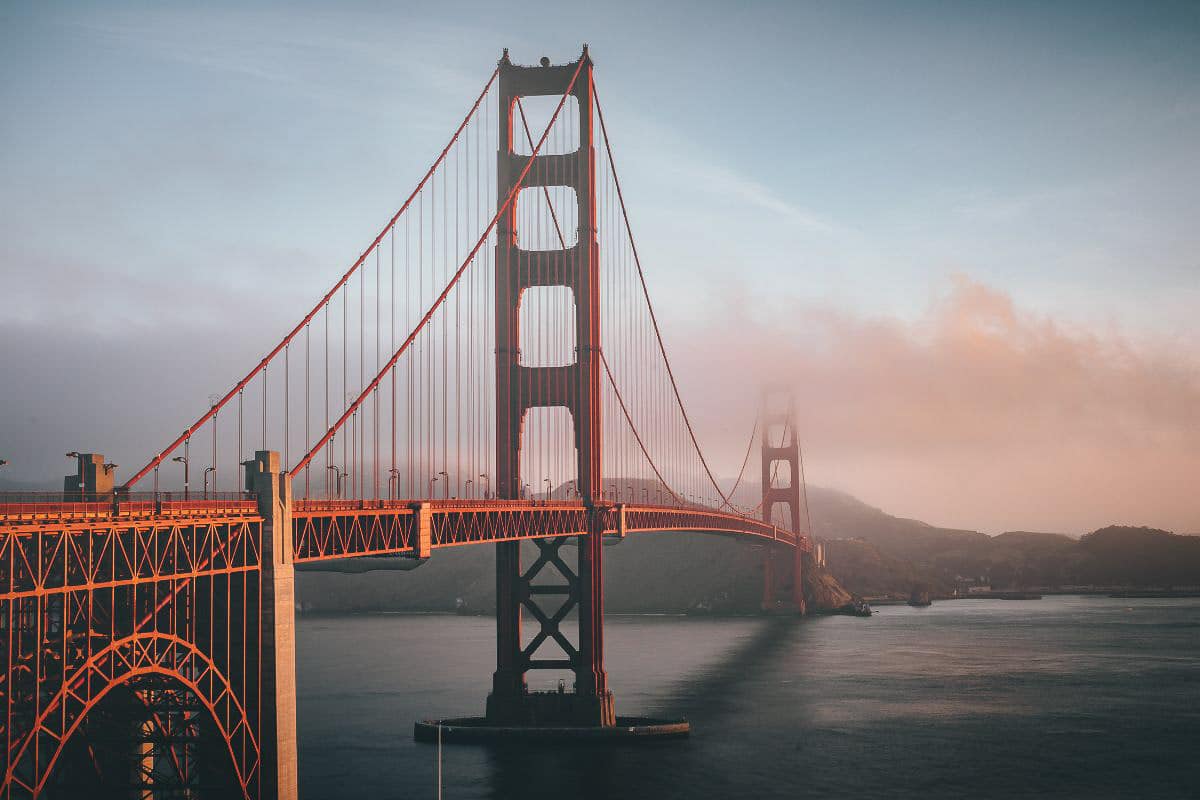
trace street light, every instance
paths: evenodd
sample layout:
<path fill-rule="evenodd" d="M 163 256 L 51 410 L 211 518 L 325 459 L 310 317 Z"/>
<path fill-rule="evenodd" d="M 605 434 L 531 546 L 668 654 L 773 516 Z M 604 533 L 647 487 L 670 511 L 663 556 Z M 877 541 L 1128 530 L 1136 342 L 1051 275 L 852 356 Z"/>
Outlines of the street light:
<path fill-rule="evenodd" d="M 334 471 L 335 479 L 334 493 L 335 497 L 341 499 L 342 484 L 345 474 L 339 466 L 335 465 L 328 465 L 326 470 Z"/>
<path fill-rule="evenodd" d="M 484 480 L 484 499 L 489 499 L 490 489 L 490 479 L 488 473 L 482 473 L 478 476 Z"/>
<path fill-rule="evenodd" d="M 445 473 L 439 473 L 430 477 L 429 484 L 428 498 L 433 500 L 434 484 L 438 479 L 438 476 Z"/>
<path fill-rule="evenodd" d="M 389 469 L 389 499 L 395 499 L 398 494 L 398 489 L 400 470 L 395 467 Z"/>
<path fill-rule="evenodd" d="M 553 499 L 553 484 L 551 478 L 545 478 L 544 482 L 548 485 L 547 500 Z"/>
<path fill-rule="evenodd" d="M 531 486 L 527 483 L 523 484 L 522 499 L 529 499 L 530 494 L 529 490 Z"/>
<path fill-rule="evenodd" d="M 437 474 L 445 479 L 443 482 L 444 488 L 443 494 L 445 500 L 449 498 L 449 482 L 447 472 L 443 470 Z"/>
<path fill-rule="evenodd" d="M 10 463 L 9 461 L 4 459 L 0 459 L 0 467 L 6 466 Z"/>
<path fill-rule="evenodd" d="M 203 486 L 204 498 L 208 499 L 208 477 L 210 473 L 215 473 L 217 467 L 213 466 L 208 466 L 203 473 Z M 215 482 L 215 476 L 214 479 L 214 494 L 216 489 Z"/>
<path fill-rule="evenodd" d="M 464 499 L 471 497 L 469 488 L 473 482 L 473 479 L 467 479 L 464 484 Z"/>
<path fill-rule="evenodd" d="M 184 500 L 188 499 L 189 469 L 190 459 L 186 456 L 179 456 L 172 459 L 173 462 L 182 463 L 184 468 Z"/>

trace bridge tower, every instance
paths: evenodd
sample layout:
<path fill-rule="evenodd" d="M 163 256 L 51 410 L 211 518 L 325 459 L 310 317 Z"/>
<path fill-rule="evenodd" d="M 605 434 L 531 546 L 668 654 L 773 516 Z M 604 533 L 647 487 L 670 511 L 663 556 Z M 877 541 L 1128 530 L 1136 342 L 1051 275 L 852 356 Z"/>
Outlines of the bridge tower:
<path fill-rule="evenodd" d="M 534 539 L 539 555 L 527 570 L 522 567 L 519 541 L 497 544 L 497 664 L 486 714 L 491 723 L 523 725 L 554 723 L 608 726 L 615 724 L 612 694 L 608 689 L 603 657 L 602 522 L 595 506 L 601 487 L 600 309 L 593 139 L 592 65 L 585 45 L 579 60 L 565 65 L 517 66 L 505 54 L 499 64 L 498 203 L 503 203 L 532 158 L 523 189 L 562 186 L 573 188 L 577 204 L 578 233 L 575 244 L 556 250 L 525 250 L 518 238 L 517 215 L 521 196 L 504 211 L 497 224 L 496 265 L 496 451 L 498 499 L 520 498 L 520 454 L 526 413 L 535 408 L 565 407 L 572 417 L 577 458 L 577 491 L 587 511 L 590 533 L 580 538 L 576 568 L 572 570 L 560 552 L 564 539 Z M 534 366 L 521 363 L 519 319 L 523 292 L 534 287 L 567 287 L 575 305 L 575 363 L 559 366 Z M 578 75 L 570 91 L 577 105 L 578 141 L 574 152 L 530 156 L 516 153 L 513 136 L 523 134 L 515 105 L 520 97 L 565 95 L 578 68 Z M 574 692 L 529 693 L 525 674 L 540 669 L 573 671 Z M 569 612 L 578 608 L 578 643 L 572 644 L 558 628 Z M 522 646 L 522 610 L 538 621 L 539 629 L 528 645 Z M 560 610 L 549 616 L 542 611 L 534 597 L 561 596 Z M 561 658 L 542 658 L 535 652 L 543 645 L 559 647 Z M 544 577 L 557 573 L 565 583 L 545 585 Z"/>
<path fill-rule="evenodd" d="M 762 512 L 764 521 L 771 522 L 775 505 L 787 505 L 790 528 L 794 533 L 809 533 L 801 527 L 801 489 L 802 483 L 798 435 L 796 426 L 794 393 L 790 389 L 779 387 L 769 387 L 763 391 L 761 416 Z M 764 580 L 763 609 L 774 608 L 776 599 L 776 573 L 781 565 L 777 563 L 774 548 L 767 548 L 764 555 Z M 798 613 L 804 614 L 806 610 L 803 589 L 803 552 L 799 546 L 792 549 L 792 582 L 791 601 Z M 787 465 L 788 483 L 781 484 L 780 465 Z"/>

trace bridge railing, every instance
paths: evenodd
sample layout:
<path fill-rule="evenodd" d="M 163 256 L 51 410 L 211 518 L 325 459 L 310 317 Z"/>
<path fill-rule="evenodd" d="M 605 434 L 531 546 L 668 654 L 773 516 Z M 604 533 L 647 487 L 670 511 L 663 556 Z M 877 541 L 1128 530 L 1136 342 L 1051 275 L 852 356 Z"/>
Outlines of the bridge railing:
<path fill-rule="evenodd" d="M 0 492 L 0 522 L 12 523 L 71 520 L 85 520 L 116 517 L 183 516 L 250 513 L 257 511 L 257 496 L 251 493 L 239 492 L 210 493 L 206 496 L 185 495 L 181 492 L 118 492 L 96 493 L 62 492 Z"/>
<path fill-rule="evenodd" d="M 295 559 L 299 562 L 372 555 L 428 555 L 427 550 L 481 543 L 584 535 L 590 530 L 589 511 L 581 502 L 530 500 L 449 500 L 295 500 L 292 513 L 295 527 Z M 810 552 L 810 538 L 759 520 L 699 507 L 685 507 L 600 503 L 594 507 L 605 535 L 661 531 L 682 531 L 747 536 L 766 544 L 791 545 Z"/>

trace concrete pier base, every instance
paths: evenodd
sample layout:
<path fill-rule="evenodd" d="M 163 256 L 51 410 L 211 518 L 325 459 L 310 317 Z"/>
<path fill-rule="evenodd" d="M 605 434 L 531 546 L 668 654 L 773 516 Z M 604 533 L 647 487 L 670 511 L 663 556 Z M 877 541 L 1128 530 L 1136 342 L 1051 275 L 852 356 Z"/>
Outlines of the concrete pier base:
<path fill-rule="evenodd" d="M 506 726 L 531 726 L 606 727 L 614 725 L 616 721 L 614 697 L 612 691 L 606 691 L 601 695 L 583 695 L 572 692 L 527 692 L 514 696 L 491 693 L 487 698 L 486 718 L 491 724 Z"/>
<path fill-rule="evenodd" d="M 420 742 L 437 742 L 440 727 L 441 741 L 448 743 L 486 743 L 505 744 L 517 742 L 556 745 L 591 745 L 682 738 L 690 735 L 690 724 L 685 720 L 671 720 L 636 717 L 615 717 L 615 724 L 608 726 L 546 726 L 496 725 L 481 717 L 465 717 L 440 720 L 422 720 L 414 724 L 414 738 Z"/>

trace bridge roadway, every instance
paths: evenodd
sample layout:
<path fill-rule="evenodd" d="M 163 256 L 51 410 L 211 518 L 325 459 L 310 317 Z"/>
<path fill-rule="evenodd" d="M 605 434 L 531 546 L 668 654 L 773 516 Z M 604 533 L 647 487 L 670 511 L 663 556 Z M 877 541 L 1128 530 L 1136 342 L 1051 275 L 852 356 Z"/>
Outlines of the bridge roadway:
<path fill-rule="evenodd" d="M 222 499 L 157 500 L 141 499 L 80 502 L 0 502 L 0 558 L 11 567 L 5 599 L 103 583 L 190 576 L 223 559 L 217 555 L 244 532 L 257 530 L 262 522 L 256 497 L 246 496 Z M 302 563 L 370 556 L 428 557 L 434 549 L 526 539 L 579 536 L 587 534 L 589 509 L 581 503 L 565 501 L 448 500 L 299 500 L 292 501 L 293 562 Z M 607 536 L 676 531 L 741 536 L 811 552 L 810 538 L 758 520 L 704 508 L 603 502 L 595 507 Z M 79 555 L 109 549 L 109 555 L 123 554 L 108 580 L 72 566 L 90 560 Z M 251 534 L 243 543 L 253 551 L 259 549 Z M 191 554 L 185 559 L 170 554 L 178 547 Z M 254 554 L 246 553 L 245 566 L 255 563 Z"/>

